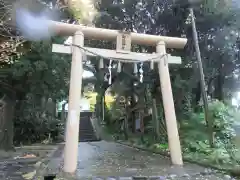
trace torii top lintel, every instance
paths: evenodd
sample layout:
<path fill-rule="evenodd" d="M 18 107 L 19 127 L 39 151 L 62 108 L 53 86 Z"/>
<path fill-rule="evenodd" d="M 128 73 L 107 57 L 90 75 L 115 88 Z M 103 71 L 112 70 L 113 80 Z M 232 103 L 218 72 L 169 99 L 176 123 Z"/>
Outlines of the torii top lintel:
<path fill-rule="evenodd" d="M 115 30 L 99 28 L 91 27 L 80 25 L 69 24 L 60 22 L 53 21 L 49 21 L 49 23 L 51 30 L 53 30 L 56 34 L 64 36 L 73 36 L 75 32 L 80 31 L 82 31 L 85 37 L 90 39 L 103 40 L 115 41 L 119 32 L 119 30 Z M 184 48 L 187 42 L 187 38 L 183 38 L 171 37 L 154 35 L 144 34 L 134 33 L 130 33 L 131 35 L 131 42 L 134 44 L 156 46 L 158 42 L 163 41 L 165 42 L 167 48 L 171 48 L 182 49 Z"/>

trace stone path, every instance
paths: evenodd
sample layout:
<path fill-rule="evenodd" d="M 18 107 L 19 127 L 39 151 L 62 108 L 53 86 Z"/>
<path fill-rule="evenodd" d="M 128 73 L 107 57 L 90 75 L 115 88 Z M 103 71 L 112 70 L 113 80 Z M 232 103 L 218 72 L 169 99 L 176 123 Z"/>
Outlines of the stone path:
<path fill-rule="evenodd" d="M 1 157 L 0 160 L 0 180 L 21 180 L 32 179 L 36 173 L 36 169 L 39 164 L 38 162 L 40 161 L 47 156 L 50 152 L 54 151 L 54 148 L 56 148 L 56 146 L 50 146 L 40 145 L 42 146 L 38 146 L 32 147 L 30 146 L 26 148 L 25 147 L 16 149 L 16 152 L 9 153 L 8 157 Z M 27 154 L 31 155 L 35 155 L 36 156 L 26 158 Z M 1 152 L 0 157 L 2 154 Z"/>
<path fill-rule="evenodd" d="M 115 143 L 111 142 L 101 141 L 99 142 L 79 143 L 79 152 L 77 174 L 76 172 L 77 179 L 94 179 L 99 180 L 104 179 L 113 180 L 117 179 L 122 180 L 127 180 L 134 179 L 143 180 L 147 179 L 156 180 L 174 179 L 181 180 L 215 180 L 234 179 L 227 175 L 219 174 L 212 170 L 201 167 L 196 165 L 185 163 L 184 168 L 177 167 L 171 166 L 170 160 L 157 154 L 153 154 Z M 59 176 L 58 179 L 62 179 Z"/>
<path fill-rule="evenodd" d="M 30 162 L 28 161 L 9 161 L 1 162 L 0 165 L 0 179 L 3 180 L 22 180 L 30 178 L 35 174 L 32 175 L 33 172 L 34 174 L 35 168 L 36 170 L 35 164 L 37 161 L 38 160 Z"/>

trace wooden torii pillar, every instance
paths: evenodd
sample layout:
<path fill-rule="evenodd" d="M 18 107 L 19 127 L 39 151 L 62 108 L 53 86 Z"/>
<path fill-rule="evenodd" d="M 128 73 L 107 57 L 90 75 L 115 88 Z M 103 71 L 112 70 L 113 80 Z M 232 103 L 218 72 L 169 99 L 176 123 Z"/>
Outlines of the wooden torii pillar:
<path fill-rule="evenodd" d="M 183 165 L 181 148 L 180 143 L 175 112 L 174 104 L 171 85 L 168 65 L 169 63 L 180 64 L 181 62 L 181 58 L 168 55 L 166 57 L 166 48 L 172 48 L 183 49 L 187 42 L 187 39 L 183 38 L 168 37 L 162 36 L 133 33 L 125 34 L 117 30 L 106 29 L 90 27 L 79 25 L 75 25 L 52 21 L 49 21 L 49 26 L 50 30 L 55 32 L 56 34 L 64 36 L 73 36 L 73 44 L 81 46 L 90 51 L 103 56 L 114 59 L 143 61 L 151 58 L 155 58 L 155 61 L 158 61 L 158 68 L 159 72 L 162 96 L 167 127 L 169 148 L 170 150 L 171 160 L 174 165 Z M 69 98 L 69 111 L 67 120 L 66 141 L 64 155 L 64 172 L 70 173 L 74 173 L 77 167 L 79 125 L 80 109 L 79 107 L 81 95 L 82 76 L 83 70 L 82 65 L 83 57 L 83 51 L 79 48 L 75 46 L 70 47 L 68 46 L 53 44 L 52 51 L 55 52 L 72 54 L 72 59 L 70 83 Z M 101 49 L 88 47 L 84 47 L 84 38 L 90 39 L 101 40 L 117 41 L 117 50 Z M 133 44 L 156 46 L 156 53 L 153 54 L 130 52 L 129 42 L 124 49 L 123 46 L 122 38 L 128 39 L 128 41 Z M 94 56 L 94 55 L 85 51 L 86 55 Z M 159 57 L 163 55 L 160 61 L 159 62 Z M 124 50 L 120 50 L 121 46 Z"/>

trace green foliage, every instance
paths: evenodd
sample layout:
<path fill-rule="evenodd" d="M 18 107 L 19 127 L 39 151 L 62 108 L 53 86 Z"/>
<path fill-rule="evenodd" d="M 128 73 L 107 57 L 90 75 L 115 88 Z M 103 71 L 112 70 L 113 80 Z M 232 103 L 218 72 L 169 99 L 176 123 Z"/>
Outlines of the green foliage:
<path fill-rule="evenodd" d="M 66 91 L 67 93 L 68 84 L 67 77 L 69 77 L 70 61 L 70 57 L 57 54 L 53 54 L 51 51 L 51 42 L 41 42 L 39 43 L 33 43 L 31 47 L 31 51 L 23 56 L 15 62 L 11 68 L 12 72 L 12 76 L 16 82 L 15 83 L 18 87 L 27 92 L 31 91 L 35 94 L 40 94 L 43 96 L 50 97 L 54 99 L 59 99 L 63 98 L 67 96 Z"/>
<path fill-rule="evenodd" d="M 214 127 L 213 127 L 215 142 L 215 148 L 210 148 L 208 141 L 206 124 L 204 120 L 204 115 L 202 112 L 198 113 L 192 113 L 190 119 L 184 121 L 181 125 L 181 136 L 184 153 L 189 157 L 198 159 L 202 158 L 212 163 L 222 164 L 224 163 L 230 164 L 235 162 L 235 155 L 237 151 L 233 141 L 236 135 L 235 131 L 233 128 L 233 124 L 235 120 L 233 114 L 233 109 L 230 107 L 219 101 L 215 100 L 209 103 L 209 116 L 213 121 Z"/>
<path fill-rule="evenodd" d="M 213 101 L 209 104 L 209 114 L 211 119 L 212 117 L 214 124 L 214 132 L 216 133 L 215 136 L 225 143 L 230 143 L 232 140 L 236 135 L 234 128 L 233 130 L 233 125 L 236 120 L 234 116 L 234 109 L 217 100 Z"/>
<path fill-rule="evenodd" d="M 125 117 L 126 115 L 126 111 L 124 107 L 122 107 L 124 106 L 118 103 L 119 102 L 114 101 L 112 104 L 110 109 L 109 110 L 111 115 L 111 119 L 112 121 L 116 121 L 120 119 Z"/>
<path fill-rule="evenodd" d="M 16 100 L 17 100 L 15 113 L 14 124 L 15 129 L 14 140 L 16 144 L 23 143 L 27 143 L 40 142 L 46 139 L 57 140 L 62 130 L 62 124 L 56 117 L 54 113 L 48 113 L 51 111 L 47 105 L 41 102 L 42 98 L 47 99 L 52 99 L 53 104 L 58 100 L 66 99 L 68 92 L 68 82 L 70 67 L 70 57 L 68 56 L 53 54 L 51 51 L 51 42 L 38 42 L 36 43 L 32 43 L 30 51 L 14 61 L 16 62 L 10 66 L 5 66 L 2 68 L 8 70 L 8 80 L 13 83 L 13 87 L 16 92 Z"/>
<path fill-rule="evenodd" d="M 234 115 L 233 117 L 233 108 L 219 101 L 215 100 L 209 103 L 209 110 L 210 118 L 212 118 L 214 123 L 213 132 L 214 130 L 215 143 L 215 147 L 211 148 L 208 142 L 208 137 L 206 123 L 204 119 L 204 112 L 193 113 L 195 112 L 188 112 L 188 117 L 186 120 L 182 120 L 180 126 L 180 133 L 182 148 L 185 157 L 198 161 L 226 167 L 231 166 L 238 164 L 239 160 L 236 155 L 238 152 L 236 147 L 233 141 L 236 135 L 233 128 L 233 124 L 236 120 Z M 158 139 L 156 140 L 152 134 L 145 133 L 143 134 L 134 134 L 130 133 L 128 141 L 132 144 L 142 147 L 148 148 L 157 152 L 161 152 L 169 154 L 168 143 Z M 108 127 L 113 130 L 108 132 L 114 134 L 115 139 L 120 140 L 118 139 L 124 140 L 124 136 L 123 133 L 112 126 Z M 147 125 L 150 126 L 151 124 Z"/>
<path fill-rule="evenodd" d="M 14 125 L 15 129 L 14 138 L 14 143 L 15 145 L 24 144 L 29 144 L 46 141 L 46 140 L 51 143 L 53 141 L 59 141 L 63 134 L 64 130 L 64 124 L 60 120 L 55 117 L 55 114 L 53 114 L 47 111 L 46 108 L 42 108 L 41 106 L 35 104 L 37 102 L 32 99 L 27 99 L 27 100 L 20 102 L 22 107 L 15 112 L 16 115 L 14 119 Z"/>

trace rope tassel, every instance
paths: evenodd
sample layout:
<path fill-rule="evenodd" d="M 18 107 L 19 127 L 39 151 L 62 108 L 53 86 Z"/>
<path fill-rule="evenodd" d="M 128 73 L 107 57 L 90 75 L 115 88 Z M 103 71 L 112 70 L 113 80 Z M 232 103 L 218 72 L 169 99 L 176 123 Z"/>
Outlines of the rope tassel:
<path fill-rule="evenodd" d="M 143 71 L 144 73 L 143 68 L 143 62 L 142 64 L 141 62 L 139 71 L 140 75 L 140 81 L 142 84 L 143 80 Z"/>
<path fill-rule="evenodd" d="M 121 62 L 118 62 L 117 71 L 119 74 L 121 71 L 122 67 L 120 66 L 122 66 Z"/>
<path fill-rule="evenodd" d="M 99 62 L 99 69 L 103 69 L 104 67 L 103 58 L 101 58 Z"/>
<path fill-rule="evenodd" d="M 138 70 L 137 63 L 134 63 L 134 74 L 137 74 L 138 72 Z"/>
<path fill-rule="evenodd" d="M 109 79 L 108 80 L 110 86 L 112 83 L 112 70 L 111 72 L 112 66 L 112 60 L 110 58 L 109 67 L 108 65 L 109 75 Z"/>

